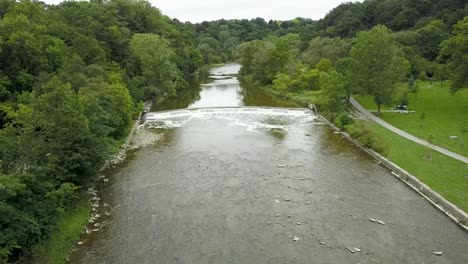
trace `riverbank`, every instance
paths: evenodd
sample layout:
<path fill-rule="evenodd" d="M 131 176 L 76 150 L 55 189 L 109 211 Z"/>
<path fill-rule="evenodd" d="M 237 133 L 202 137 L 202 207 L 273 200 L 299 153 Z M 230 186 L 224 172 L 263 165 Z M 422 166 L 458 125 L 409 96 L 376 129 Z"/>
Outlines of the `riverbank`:
<path fill-rule="evenodd" d="M 365 146 L 363 142 L 349 135 L 347 130 L 342 130 L 331 123 L 326 118 L 320 117 L 333 129 L 352 142 L 374 158 L 378 160 L 380 164 L 388 169 L 392 174 L 410 187 L 428 201 L 435 207 L 441 211 L 467 231 L 468 231 L 468 215 L 465 208 L 460 208 L 460 204 L 466 207 L 465 200 L 465 194 L 466 184 L 463 183 L 463 179 L 445 179 L 444 183 L 449 187 L 444 190 L 441 185 L 433 184 L 434 175 L 445 176 L 444 171 L 441 171 L 441 166 L 434 166 L 430 164 L 425 164 L 416 168 L 405 166 L 408 164 L 416 164 L 413 162 L 407 162 L 407 158 L 403 159 L 394 158 L 394 152 L 386 153 L 385 157 L 374 150 Z M 372 128 L 372 133 L 376 133 L 376 130 L 382 130 L 383 133 L 388 133 L 386 139 L 391 140 L 392 144 L 402 150 L 402 153 L 422 157 L 427 154 L 427 149 L 421 148 L 415 143 L 389 131 L 375 123 L 369 124 Z M 444 164 L 448 164 L 459 161 L 455 160 L 440 153 L 434 153 L 436 159 L 443 162 Z M 405 168 L 415 171 L 421 167 L 425 169 L 425 173 L 421 174 L 427 176 L 422 179 L 409 172 Z M 455 193 L 462 193 L 461 201 L 457 199 L 461 197 L 451 196 Z M 407 148 L 416 151 L 406 151 Z M 403 141 L 404 145 L 397 145 Z M 466 169 L 460 168 L 462 173 Z M 394 164 L 395 160 L 400 165 Z M 456 200 L 457 205 L 452 201 Z M 364 121 L 358 121 L 360 124 Z M 411 146 L 413 144 L 417 145 Z"/>
<path fill-rule="evenodd" d="M 73 248 L 79 241 L 81 236 L 87 234 L 89 230 L 85 227 L 99 217 L 96 211 L 99 200 L 94 187 L 87 188 L 89 190 L 84 189 L 80 191 L 75 207 L 68 209 L 59 219 L 56 226 L 52 232 L 49 239 L 40 243 L 34 247 L 32 263 L 48 263 L 59 264 L 68 262 L 68 258 Z M 145 102 L 143 106 L 143 111 L 138 114 L 138 118 L 134 122 L 125 139 L 119 142 L 119 147 L 112 157 L 106 161 L 100 170 L 101 172 L 125 160 L 126 153 L 129 149 L 134 134 L 141 120 L 142 114 L 150 110 L 152 105 L 151 102 Z M 106 180 L 96 176 L 95 181 L 91 186 L 95 186 L 98 180 Z"/>
<path fill-rule="evenodd" d="M 319 90 L 311 90 L 295 92 L 296 93 L 288 92 L 286 93 L 274 90 L 267 86 L 265 87 L 259 87 L 252 83 L 247 80 L 243 80 L 242 85 L 249 88 L 254 85 L 256 88 L 261 90 L 267 94 L 284 100 L 288 100 L 299 106 L 304 107 L 308 107 L 309 104 L 313 104 L 316 105 L 320 103 L 320 96 L 323 92 Z"/>
<path fill-rule="evenodd" d="M 89 217 L 91 213 L 91 206 L 89 202 L 90 195 L 85 192 L 81 192 L 79 198 L 75 207 L 68 210 L 60 217 L 54 230 L 52 231 L 50 239 L 39 244 L 34 249 L 35 256 L 32 262 L 35 263 L 50 263 L 55 264 L 66 263 L 71 250 L 78 240 L 83 232 L 84 228 L 88 222 Z"/>
<path fill-rule="evenodd" d="M 371 138 L 364 143 L 361 138 L 361 146 L 369 147 L 373 145 L 378 148 L 373 150 L 378 152 L 386 159 L 400 167 L 428 186 L 428 189 L 432 190 L 439 194 L 448 201 L 465 212 L 468 212 L 468 182 L 467 177 L 468 165 L 439 153 L 429 150 L 425 147 L 408 140 L 374 123 L 361 120 L 355 120 L 353 127 L 359 127 L 360 133 L 365 133 L 367 138 Z M 267 93 L 286 99 L 286 98 L 305 106 L 311 103 L 316 104 L 320 102 L 320 92 L 318 91 L 297 93 L 279 94 L 270 89 L 264 88 Z M 439 205 L 440 199 L 431 200 Z M 465 219 L 462 217 L 461 224 L 466 225 Z M 346 126 L 342 128 L 346 132 L 350 132 Z M 446 206 L 442 209 L 450 211 L 449 206 Z M 452 214 L 458 215 L 455 209 Z M 431 158 L 427 159 L 429 153 Z"/>

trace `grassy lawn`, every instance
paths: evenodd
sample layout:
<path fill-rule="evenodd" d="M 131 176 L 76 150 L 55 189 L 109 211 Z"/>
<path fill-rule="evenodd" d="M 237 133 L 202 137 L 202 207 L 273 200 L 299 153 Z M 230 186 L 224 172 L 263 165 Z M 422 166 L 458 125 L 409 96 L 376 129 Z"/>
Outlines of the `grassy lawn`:
<path fill-rule="evenodd" d="M 439 82 L 434 82 L 432 86 L 427 82 L 422 82 L 418 84 L 420 89 L 417 95 L 409 94 L 409 109 L 417 112 L 414 114 L 382 113 L 382 119 L 395 126 L 416 136 L 426 140 L 432 134 L 434 139 L 434 144 L 444 147 L 452 151 L 468 157 L 468 133 L 463 138 L 465 143 L 464 147 L 460 146 L 460 140 L 450 140 L 448 136 L 461 136 L 460 131 L 460 127 L 463 121 L 468 122 L 468 89 L 460 90 L 456 94 L 452 95 L 449 90 L 449 83 L 447 82 L 443 85 Z M 377 109 L 371 97 L 358 97 L 356 98 L 366 109 Z M 427 116 L 422 123 L 420 117 L 422 112 Z"/>
<path fill-rule="evenodd" d="M 468 164 L 456 160 L 434 151 L 431 151 L 426 147 L 405 139 L 375 123 L 369 123 L 369 125 L 374 132 L 382 137 L 388 147 L 387 158 L 412 174 L 450 201 L 462 209 L 468 212 Z M 432 160 L 427 160 L 425 156 L 430 152 L 432 156 Z"/>
<path fill-rule="evenodd" d="M 299 97 L 308 100 L 309 102 L 316 103 L 320 100 L 320 95 L 321 97 L 322 91 L 320 90 L 304 90 L 306 91 L 301 91 L 297 93 L 293 93 L 293 97 Z"/>
<path fill-rule="evenodd" d="M 75 208 L 69 211 L 59 220 L 55 229 L 51 234 L 51 238 L 38 246 L 40 252 L 36 252 L 39 256 L 35 257 L 35 263 L 42 263 L 59 264 L 66 263 L 66 260 L 72 248 L 78 239 L 85 225 L 87 224 L 90 213 L 90 208 L 88 200 L 88 195 L 84 194 L 80 196 L 80 200 Z"/>

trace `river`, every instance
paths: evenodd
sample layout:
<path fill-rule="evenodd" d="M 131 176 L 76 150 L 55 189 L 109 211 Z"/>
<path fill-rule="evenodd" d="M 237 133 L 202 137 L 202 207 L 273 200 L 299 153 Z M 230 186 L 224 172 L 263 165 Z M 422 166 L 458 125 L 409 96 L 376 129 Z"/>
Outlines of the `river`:
<path fill-rule="evenodd" d="M 236 263 L 468 263 L 468 236 L 464 231 L 359 149 L 324 125 L 311 113 L 303 110 L 275 109 L 212 109 L 208 111 L 195 110 L 185 115 L 147 123 L 138 130 L 137 150 L 133 151 L 125 162 L 105 172 L 106 180 L 98 185 L 101 219 L 87 227 L 96 231 L 83 236 L 70 257 L 70 263 L 186 263 L 208 264 Z M 230 106 L 276 106 L 291 107 L 295 104 L 275 99 L 254 88 L 244 89 L 237 80 L 238 65 L 226 65 L 212 69 L 210 79 L 197 90 L 179 100 L 156 106 L 154 110 Z M 434 256 L 433 251 L 443 251 L 443 256 Z M 370 218 L 381 220 L 384 224 L 370 222 Z"/>

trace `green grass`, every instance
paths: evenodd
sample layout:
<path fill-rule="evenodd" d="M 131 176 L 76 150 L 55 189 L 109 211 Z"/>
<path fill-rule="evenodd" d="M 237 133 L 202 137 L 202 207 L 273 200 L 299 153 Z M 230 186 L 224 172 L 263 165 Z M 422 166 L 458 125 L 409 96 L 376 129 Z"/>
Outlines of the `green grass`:
<path fill-rule="evenodd" d="M 36 263 L 60 264 L 68 262 L 66 260 L 72 248 L 78 239 L 85 225 L 87 224 L 90 213 L 90 208 L 88 200 L 88 195 L 82 194 L 76 207 L 69 211 L 59 219 L 55 229 L 52 233 L 50 239 L 38 245 L 36 248 L 38 256 L 34 259 Z"/>
<path fill-rule="evenodd" d="M 462 209 L 468 212 L 468 164 L 458 161 L 435 151 L 431 151 L 426 147 L 405 139 L 377 124 L 373 123 L 369 123 L 370 128 L 385 141 L 386 146 L 389 146 L 387 153 L 387 158 L 412 174 L 447 199 Z M 430 151 L 433 160 L 425 159 Z"/>
<path fill-rule="evenodd" d="M 322 91 L 320 90 L 306 90 L 295 93 L 293 93 L 293 98 L 296 97 L 303 99 L 301 100 L 306 100 L 312 103 L 316 104 L 320 101 L 320 97 L 322 93 Z"/>
<path fill-rule="evenodd" d="M 417 95 L 409 94 L 409 109 L 417 112 L 414 114 L 382 113 L 381 118 L 393 125 L 409 133 L 426 140 L 432 134 L 434 139 L 434 144 L 438 145 L 468 157 L 468 133 L 463 138 L 466 145 L 462 147 L 459 140 L 450 140 L 448 136 L 457 136 L 461 137 L 460 128 L 463 121 L 468 122 L 468 89 L 461 90 L 454 94 L 450 93 L 448 81 L 443 85 L 439 82 L 434 82 L 432 86 L 427 82 L 422 82 L 418 84 L 420 89 Z M 375 105 L 370 97 L 358 97 L 356 98 L 366 109 L 376 109 Z M 420 116 L 423 111 L 426 116 L 421 126 L 421 121 Z"/>
<path fill-rule="evenodd" d="M 376 103 L 375 105 L 374 99 L 370 96 L 354 96 L 355 99 L 365 108 L 369 110 L 376 110 L 377 108 Z M 389 110 L 391 107 L 383 105 L 381 106 L 381 110 Z"/>

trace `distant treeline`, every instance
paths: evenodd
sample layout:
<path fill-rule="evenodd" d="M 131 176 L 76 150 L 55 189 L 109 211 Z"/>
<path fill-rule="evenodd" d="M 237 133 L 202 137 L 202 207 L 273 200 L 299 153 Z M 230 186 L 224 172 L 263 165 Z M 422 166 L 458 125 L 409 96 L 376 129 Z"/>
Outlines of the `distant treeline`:
<path fill-rule="evenodd" d="M 193 25 L 188 23 L 196 33 L 198 40 L 198 46 L 203 55 L 204 63 L 216 63 L 234 60 L 238 54 L 237 46 L 242 43 L 267 38 L 284 36 L 291 33 L 298 35 L 301 42 L 300 51 L 307 49 L 311 40 L 317 37 L 342 38 L 350 39 L 355 37 L 358 32 L 368 30 L 377 25 L 383 25 L 395 32 L 413 32 L 412 38 L 401 40 L 406 42 L 417 41 L 414 46 L 422 45 L 424 50 L 421 54 L 427 59 L 432 60 L 436 57 L 437 48 L 443 39 L 448 37 L 453 25 L 468 15 L 468 3 L 463 0 L 367 0 L 361 3 L 357 2 L 343 3 L 329 12 L 324 18 L 318 21 L 304 18 L 297 18 L 289 21 L 267 20 L 260 18 L 249 20 L 223 20 L 204 22 Z M 403 33 L 401 39 L 407 36 Z M 432 22 L 432 26 L 427 26 Z"/>

